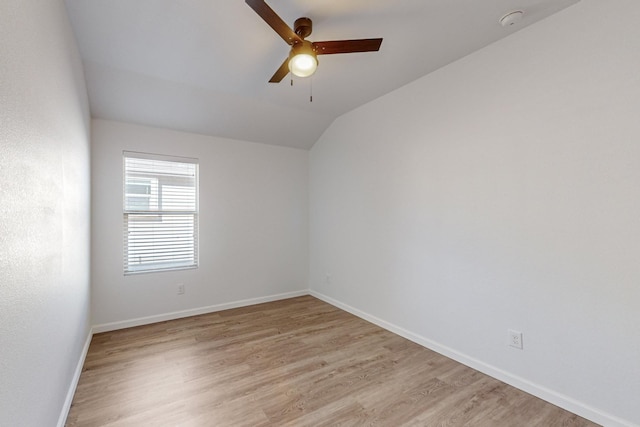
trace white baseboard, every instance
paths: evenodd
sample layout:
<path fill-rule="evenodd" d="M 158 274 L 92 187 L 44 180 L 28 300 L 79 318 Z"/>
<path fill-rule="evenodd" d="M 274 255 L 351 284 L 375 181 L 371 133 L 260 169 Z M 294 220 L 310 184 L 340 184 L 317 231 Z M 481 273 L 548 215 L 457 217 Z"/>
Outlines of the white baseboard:
<path fill-rule="evenodd" d="M 77 363 L 75 371 L 66 396 L 65 401 L 58 420 L 57 427 L 64 427 L 67 419 L 68 415 L 79 380 L 81 375 L 83 366 L 86 358 L 93 334 L 93 330 L 89 330 L 89 332 L 79 359 Z"/>
<path fill-rule="evenodd" d="M 570 397 L 552 390 L 493 366 L 443 345 L 376 317 L 318 292 L 310 290 L 309 294 L 321 300 L 418 344 L 490 376 L 506 383 L 555 405 L 601 425 L 609 427 L 639 427 L 637 425 L 585 404 Z"/>
<path fill-rule="evenodd" d="M 308 290 L 297 291 L 243 300 L 227 303 L 174 312 L 151 316 L 132 319 L 121 321 L 102 324 L 93 326 L 93 333 L 99 333 L 149 324 L 209 313 L 263 303 L 296 297 L 305 295 L 309 295 Z"/>

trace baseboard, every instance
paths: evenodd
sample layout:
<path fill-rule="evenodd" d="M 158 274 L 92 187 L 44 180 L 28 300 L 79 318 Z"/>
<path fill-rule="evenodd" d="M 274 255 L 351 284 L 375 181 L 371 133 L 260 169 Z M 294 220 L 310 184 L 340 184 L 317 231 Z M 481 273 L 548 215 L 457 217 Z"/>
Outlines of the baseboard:
<path fill-rule="evenodd" d="M 93 326 L 93 333 L 98 333 L 138 326 L 187 317 L 215 312 L 230 309 L 291 298 L 300 296 L 309 295 L 308 290 L 297 291 L 243 300 L 227 303 L 174 312 L 151 316 L 115 322 L 96 325 Z"/>
<path fill-rule="evenodd" d="M 86 358 L 93 334 L 93 330 L 89 330 L 84 346 L 76 366 L 75 372 L 69 387 L 62 410 L 61 411 L 57 425 L 59 427 L 64 427 L 67 419 L 68 415 L 79 380 L 81 375 L 83 366 Z"/>
<path fill-rule="evenodd" d="M 395 325 L 315 291 L 310 290 L 309 294 L 321 300 L 418 344 L 508 384 L 557 406 L 604 426 L 611 427 L 638 427 L 637 425 L 580 402 L 570 397 L 547 388 L 476 359 L 451 348 Z"/>

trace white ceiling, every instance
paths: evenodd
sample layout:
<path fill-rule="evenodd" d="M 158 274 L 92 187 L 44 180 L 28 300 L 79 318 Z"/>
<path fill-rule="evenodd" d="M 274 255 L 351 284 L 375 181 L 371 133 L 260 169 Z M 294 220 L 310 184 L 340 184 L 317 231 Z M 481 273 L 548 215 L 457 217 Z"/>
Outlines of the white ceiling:
<path fill-rule="evenodd" d="M 93 117 L 264 143 L 309 149 L 331 123 L 340 115 L 431 72 L 570 5 L 580 0 L 269 0 L 268 4 L 291 26 L 296 18 L 306 16 L 313 20 L 314 30 L 309 41 L 384 37 L 380 52 L 321 56 L 318 70 L 312 79 L 296 79 L 292 88 L 288 77 L 279 84 L 267 83 L 288 54 L 289 46 L 242 0 L 65 0 L 83 59 Z M 521 24 L 505 28 L 497 22 L 503 14 L 518 9 L 526 11 Z M 308 101 L 312 89 L 313 103 Z"/>

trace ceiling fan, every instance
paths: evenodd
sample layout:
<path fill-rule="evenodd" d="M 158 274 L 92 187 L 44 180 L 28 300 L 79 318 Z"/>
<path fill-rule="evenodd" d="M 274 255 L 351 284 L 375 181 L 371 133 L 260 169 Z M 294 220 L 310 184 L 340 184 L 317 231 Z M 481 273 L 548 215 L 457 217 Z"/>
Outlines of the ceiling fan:
<path fill-rule="evenodd" d="M 312 22 L 310 18 L 304 17 L 295 20 L 293 31 L 263 0 L 244 0 L 267 24 L 269 24 L 275 31 L 291 48 L 289 56 L 270 79 L 269 83 L 278 83 L 290 72 L 299 77 L 308 77 L 314 73 L 318 64 L 317 55 L 323 55 L 345 53 L 378 51 L 382 42 L 383 38 L 327 41 L 315 42 L 304 40 L 312 33 Z"/>

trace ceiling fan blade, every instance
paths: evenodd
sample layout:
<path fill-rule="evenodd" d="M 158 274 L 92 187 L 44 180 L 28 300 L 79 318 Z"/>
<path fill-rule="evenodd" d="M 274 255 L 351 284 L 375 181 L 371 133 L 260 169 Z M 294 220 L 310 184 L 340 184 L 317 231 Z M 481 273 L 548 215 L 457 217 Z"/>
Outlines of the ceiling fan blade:
<path fill-rule="evenodd" d="M 285 77 L 286 77 L 290 70 L 289 69 L 288 63 L 290 58 L 286 58 L 282 65 L 279 68 L 271 78 L 269 81 L 271 83 L 279 83 Z"/>
<path fill-rule="evenodd" d="M 376 38 L 374 39 L 341 40 L 314 42 L 313 44 L 316 50 L 317 55 L 337 54 L 344 53 L 363 52 L 378 51 L 381 45 L 383 38 Z"/>
<path fill-rule="evenodd" d="M 291 45 L 295 42 L 302 42 L 302 40 L 263 0 L 245 0 L 246 4 L 250 6 L 256 13 L 282 37 L 287 44 Z"/>

